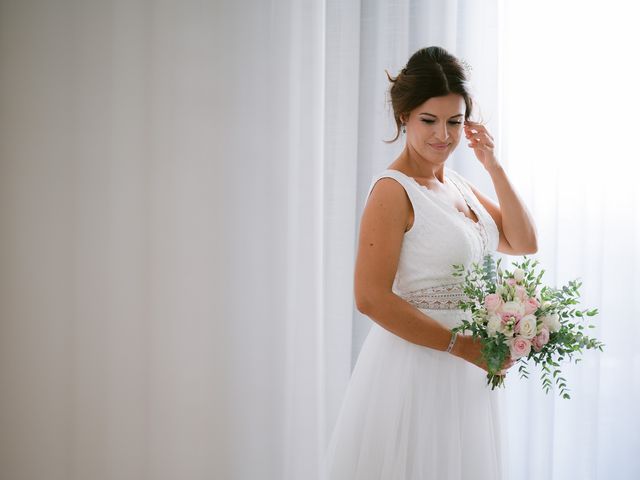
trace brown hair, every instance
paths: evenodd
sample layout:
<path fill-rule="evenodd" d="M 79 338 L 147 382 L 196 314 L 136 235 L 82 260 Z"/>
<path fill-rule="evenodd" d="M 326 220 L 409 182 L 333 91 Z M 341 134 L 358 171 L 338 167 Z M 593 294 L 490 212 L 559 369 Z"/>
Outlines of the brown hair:
<path fill-rule="evenodd" d="M 384 140 L 385 143 L 394 143 L 400 135 L 401 115 L 407 115 L 414 109 L 432 97 L 445 96 L 451 93 L 460 94 L 464 99 L 466 107 L 465 112 L 465 121 L 471 116 L 474 104 L 470 93 L 469 82 L 465 68 L 461 62 L 442 47 L 433 46 L 420 49 L 411 56 L 407 64 L 395 78 L 391 77 L 385 68 L 388 79 L 391 83 L 389 90 L 390 102 L 393 109 L 396 126 L 396 136 L 391 140 Z"/>

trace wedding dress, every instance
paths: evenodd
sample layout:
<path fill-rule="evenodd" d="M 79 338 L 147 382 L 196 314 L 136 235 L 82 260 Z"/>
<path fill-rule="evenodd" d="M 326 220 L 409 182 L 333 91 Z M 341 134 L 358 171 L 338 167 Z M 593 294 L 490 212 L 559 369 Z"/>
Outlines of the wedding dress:
<path fill-rule="evenodd" d="M 452 354 L 409 342 L 373 322 L 356 361 L 326 452 L 325 469 L 329 480 L 498 480 L 504 479 L 506 447 L 502 389 L 492 390 L 486 383 L 486 371 Z M 470 267 L 473 262 L 481 263 L 484 255 L 497 249 L 499 233 L 496 224 L 459 173 L 446 167 L 445 180 L 456 187 L 478 219 L 477 223 L 415 180 L 399 171 L 388 169 L 374 176 L 368 193 L 380 178 L 392 177 L 404 187 L 413 206 L 414 214 L 413 226 L 404 236 L 392 291 L 447 327 L 452 328 L 471 313 L 456 308 L 463 293 L 460 288 L 461 277 L 452 276 L 452 263 Z"/>

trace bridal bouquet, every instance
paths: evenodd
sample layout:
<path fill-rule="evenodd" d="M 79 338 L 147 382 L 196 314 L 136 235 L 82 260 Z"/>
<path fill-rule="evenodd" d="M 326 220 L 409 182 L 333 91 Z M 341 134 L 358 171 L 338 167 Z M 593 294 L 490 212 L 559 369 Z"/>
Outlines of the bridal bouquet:
<path fill-rule="evenodd" d="M 493 388 L 504 385 L 504 376 L 498 372 L 508 357 L 520 363 L 519 372 L 522 378 L 528 378 L 529 360 L 542 365 L 542 383 L 546 394 L 551 389 L 553 377 L 563 398 L 570 399 L 565 379 L 561 375 L 559 362 L 568 357 L 570 361 L 577 352 L 582 354 L 582 348 L 602 350 L 604 344 L 595 339 L 585 335 L 585 317 L 592 317 L 598 313 L 597 309 L 579 310 L 572 307 L 578 303 L 578 290 L 582 283 L 575 280 L 560 289 L 540 285 L 544 269 L 536 275 L 535 268 L 539 261 L 532 262 L 525 256 L 521 264 L 513 262 L 515 269 L 511 272 L 500 269 L 501 258 L 496 263 L 491 255 L 486 255 L 481 266 L 475 263 L 466 273 L 462 265 L 454 265 L 454 276 L 464 276 L 463 291 L 467 299 L 459 301 L 459 307 L 471 312 L 472 320 L 465 320 L 452 331 L 470 332 L 473 337 L 481 340 L 482 346 L 481 351 L 488 368 L 487 383 Z M 576 365 L 581 358 L 575 358 Z M 594 329 L 594 324 L 586 327 Z"/>

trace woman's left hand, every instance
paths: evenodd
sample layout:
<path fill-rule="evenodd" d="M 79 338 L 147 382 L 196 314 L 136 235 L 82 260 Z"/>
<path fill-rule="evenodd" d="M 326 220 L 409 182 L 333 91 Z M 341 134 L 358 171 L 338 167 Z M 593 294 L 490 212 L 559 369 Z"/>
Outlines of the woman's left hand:
<path fill-rule="evenodd" d="M 486 169 L 488 170 L 499 165 L 499 163 L 494 153 L 494 147 L 493 138 L 484 125 L 467 120 L 465 122 L 464 129 L 466 137 L 469 142 L 468 146 L 473 149 L 476 156 Z"/>

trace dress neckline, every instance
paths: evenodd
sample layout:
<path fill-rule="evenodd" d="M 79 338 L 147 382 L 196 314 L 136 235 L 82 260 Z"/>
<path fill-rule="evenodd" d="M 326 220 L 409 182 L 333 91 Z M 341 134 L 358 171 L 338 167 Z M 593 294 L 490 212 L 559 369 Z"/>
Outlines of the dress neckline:
<path fill-rule="evenodd" d="M 451 209 L 477 228 L 481 228 L 481 217 L 474 207 L 473 208 L 467 196 L 457 183 L 458 182 L 445 171 L 444 178 L 450 180 L 462 196 L 469 209 L 475 214 L 479 221 L 475 221 L 464 213 L 456 208 L 455 206 L 448 203 L 435 194 L 426 186 L 419 183 L 415 178 L 395 169 L 386 169 L 388 170 L 398 172 L 410 180 L 424 191 L 433 199 L 446 207 Z"/>

